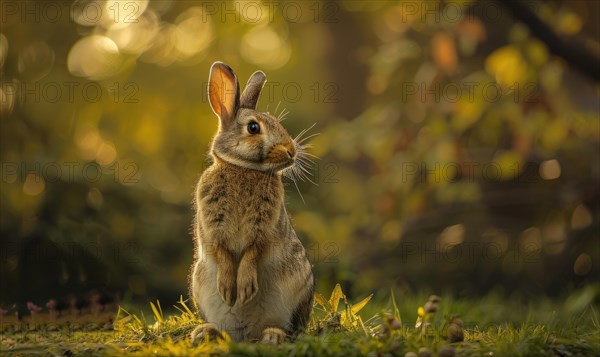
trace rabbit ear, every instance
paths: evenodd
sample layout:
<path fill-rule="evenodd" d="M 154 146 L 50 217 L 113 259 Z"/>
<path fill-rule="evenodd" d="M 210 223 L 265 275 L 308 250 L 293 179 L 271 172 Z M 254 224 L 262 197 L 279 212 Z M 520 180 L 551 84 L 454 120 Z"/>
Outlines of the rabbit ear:
<path fill-rule="evenodd" d="M 209 78 L 208 91 L 209 102 L 213 111 L 220 119 L 222 124 L 226 127 L 232 121 L 239 107 L 240 99 L 238 80 L 232 69 L 227 65 L 221 62 L 215 62 L 211 67 Z"/>
<path fill-rule="evenodd" d="M 241 96 L 240 107 L 245 108 L 251 109 L 255 110 L 262 88 L 266 81 L 266 75 L 261 71 L 256 71 L 252 75 L 248 81 L 244 90 Z"/>

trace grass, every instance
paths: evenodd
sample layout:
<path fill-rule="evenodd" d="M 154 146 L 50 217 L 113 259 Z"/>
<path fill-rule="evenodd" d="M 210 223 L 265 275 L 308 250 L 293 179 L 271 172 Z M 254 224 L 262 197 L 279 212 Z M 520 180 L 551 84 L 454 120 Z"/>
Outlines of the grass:
<path fill-rule="evenodd" d="M 150 304 L 151 314 L 133 314 L 121 308 L 112 328 L 103 332 L 103 323 L 90 321 L 78 322 L 71 320 L 33 324 L 3 324 L 0 345 L 0 355 L 70 356 L 75 355 L 159 355 L 182 356 L 207 355 L 286 356 L 404 356 L 417 355 L 424 347 L 434 356 L 600 356 L 600 315 L 596 304 L 600 291 L 599 286 L 590 286 L 573 294 L 563 301 L 557 302 L 545 298 L 526 303 L 509 300 L 493 295 L 480 299 L 454 299 L 446 295 L 439 301 L 424 294 L 394 297 L 393 291 L 387 301 L 382 299 L 374 301 L 368 296 L 354 304 L 348 301 L 338 285 L 328 298 L 317 293 L 311 321 L 306 331 L 294 341 L 275 346 L 256 343 L 233 343 L 229 338 L 193 346 L 188 340 L 189 333 L 200 321 L 186 301 L 180 300 L 170 315 L 165 314 L 159 302 Z"/>

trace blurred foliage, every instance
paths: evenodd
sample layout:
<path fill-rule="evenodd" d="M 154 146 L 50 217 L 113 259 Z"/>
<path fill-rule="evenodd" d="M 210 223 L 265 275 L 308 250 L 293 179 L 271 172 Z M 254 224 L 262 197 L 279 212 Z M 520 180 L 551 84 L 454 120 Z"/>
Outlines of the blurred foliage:
<path fill-rule="evenodd" d="M 306 205 L 288 184 L 288 207 L 314 265 L 321 291 L 340 280 L 348 294 L 397 286 L 406 292 L 429 287 L 461 293 L 479 293 L 496 288 L 507 294 L 559 293 L 595 280 L 600 276 L 599 191 L 600 171 L 598 86 L 529 34 L 528 26 L 514 21 L 498 3 L 489 1 L 425 2 L 376 1 L 292 2 L 293 6 L 263 2 L 89 1 L 69 3 L 44 1 L 4 2 L 0 34 L 1 96 L 0 140 L 2 171 L 0 211 L 2 304 L 61 296 L 98 289 L 123 292 L 125 298 L 173 300 L 187 289 L 187 272 L 192 261 L 191 202 L 193 187 L 207 161 L 206 154 L 218 123 L 205 99 L 208 68 L 214 60 L 226 61 L 236 72 L 242 84 L 255 69 L 263 69 L 269 77 L 258 108 L 269 112 L 286 108 L 291 112 L 284 124 L 292 135 L 317 122 L 313 153 L 321 157 L 313 172 L 317 185 L 300 184 Z M 558 34 L 598 51 L 598 4 L 594 2 L 539 2 L 530 2 L 536 14 Z"/>

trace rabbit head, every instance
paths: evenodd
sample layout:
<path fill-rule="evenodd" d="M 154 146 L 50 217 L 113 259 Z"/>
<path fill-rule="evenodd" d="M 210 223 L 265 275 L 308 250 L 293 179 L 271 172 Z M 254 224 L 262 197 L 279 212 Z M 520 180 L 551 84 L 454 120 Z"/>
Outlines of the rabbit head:
<path fill-rule="evenodd" d="M 294 141 L 280 123 L 278 119 L 271 114 L 257 111 L 256 107 L 261 91 L 266 80 L 265 74 L 261 71 L 256 71 L 250 78 L 244 90 L 240 95 L 238 80 L 232 69 L 222 62 L 215 62 L 212 66 L 210 72 L 208 90 L 209 101 L 212 109 L 219 119 L 219 128 L 212 145 L 212 154 L 222 160 L 240 167 L 263 171 L 280 171 L 292 166 L 297 158 L 298 151 L 302 149 L 301 145 Z"/>

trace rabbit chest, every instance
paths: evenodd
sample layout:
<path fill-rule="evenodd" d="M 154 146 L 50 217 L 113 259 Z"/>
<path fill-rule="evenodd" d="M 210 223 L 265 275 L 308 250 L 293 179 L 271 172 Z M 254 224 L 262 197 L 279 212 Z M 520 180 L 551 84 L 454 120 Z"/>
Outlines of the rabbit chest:
<path fill-rule="evenodd" d="M 281 219 L 284 191 L 280 176 L 276 174 L 263 172 L 235 166 L 218 161 L 204 172 L 198 186 L 196 199 L 198 212 L 197 218 L 199 221 L 197 225 L 198 233 L 203 245 L 218 244 L 226 247 L 238 260 L 241 253 L 252 243 L 258 233 L 268 241 L 273 242 L 279 235 L 277 222 Z"/>

